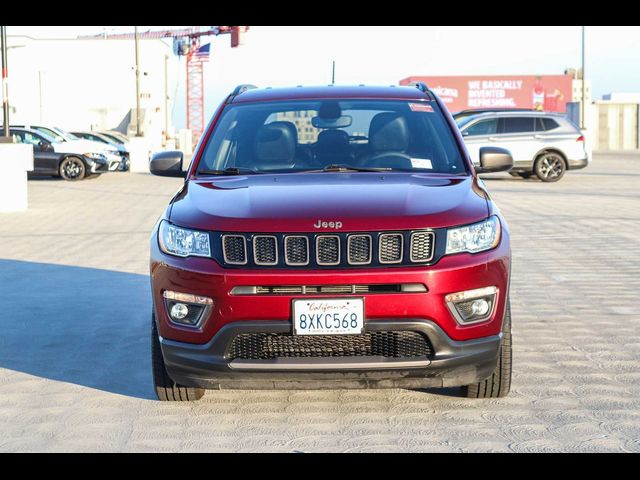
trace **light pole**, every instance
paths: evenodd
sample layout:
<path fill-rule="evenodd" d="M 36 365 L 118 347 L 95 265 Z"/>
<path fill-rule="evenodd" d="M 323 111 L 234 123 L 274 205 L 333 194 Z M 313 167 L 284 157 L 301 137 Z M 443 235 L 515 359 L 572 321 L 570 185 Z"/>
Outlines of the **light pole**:
<path fill-rule="evenodd" d="M 581 29 L 582 44 L 581 49 L 582 76 L 581 85 L 582 89 L 581 110 L 581 129 L 585 129 L 585 112 L 586 90 L 585 63 L 585 26 L 582 26 Z"/>
<path fill-rule="evenodd" d="M 135 58 L 135 66 L 136 88 L 136 136 L 138 137 L 142 136 L 141 133 L 141 128 L 140 121 L 141 117 L 140 112 L 140 79 L 139 56 L 139 47 L 138 28 L 136 25 L 134 28 Z"/>
<path fill-rule="evenodd" d="M 9 119 L 9 108 L 8 85 L 8 76 L 7 53 L 7 45 L 6 26 L 0 26 L 1 54 L 2 84 L 3 106 L 3 123 L 4 129 L 1 141 L 10 142 L 9 128 L 10 124 Z"/>

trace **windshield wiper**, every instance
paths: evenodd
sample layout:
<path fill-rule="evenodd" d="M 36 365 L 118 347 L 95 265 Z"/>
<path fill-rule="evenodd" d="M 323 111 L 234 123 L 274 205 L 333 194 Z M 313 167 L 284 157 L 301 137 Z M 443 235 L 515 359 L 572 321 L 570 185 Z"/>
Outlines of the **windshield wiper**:
<path fill-rule="evenodd" d="M 251 174 L 255 174 L 260 173 L 248 168 L 236 167 L 228 167 L 222 170 L 199 170 L 196 174 L 207 175 L 236 175 Z"/>
<path fill-rule="evenodd" d="M 320 170 L 309 170 L 306 172 L 346 172 L 350 171 L 361 172 L 384 172 L 391 171 L 391 168 L 365 167 L 357 167 L 346 165 L 331 164 L 326 166 Z"/>

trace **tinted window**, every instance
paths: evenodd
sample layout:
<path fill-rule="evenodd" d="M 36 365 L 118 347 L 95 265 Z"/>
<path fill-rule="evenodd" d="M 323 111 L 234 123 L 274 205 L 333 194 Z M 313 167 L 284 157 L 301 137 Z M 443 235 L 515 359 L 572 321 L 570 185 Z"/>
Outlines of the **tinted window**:
<path fill-rule="evenodd" d="M 420 170 L 437 173 L 466 173 L 466 168 L 450 128 L 435 103 L 415 103 L 403 101 L 350 99 L 340 100 L 319 100 L 233 104 L 227 105 L 206 146 L 198 168 L 199 172 L 210 170 L 218 171 L 233 167 L 257 173 L 283 173 L 316 170 L 335 164 L 359 167 L 387 168 L 402 171 Z"/>
<path fill-rule="evenodd" d="M 501 133 L 509 134 L 510 133 L 515 133 L 534 132 L 534 118 L 530 117 L 507 117 L 502 119 Z"/>
<path fill-rule="evenodd" d="M 559 125 L 554 119 L 548 118 L 543 118 L 542 121 L 544 126 L 544 130 L 551 130 L 559 127 Z"/>
<path fill-rule="evenodd" d="M 483 120 L 476 123 L 465 130 L 465 133 L 470 136 L 481 135 L 489 135 L 497 133 L 497 119 L 489 119 L 487 120 Z"/>
<path fill-rule="evenodd" d="M 44 140 L 30 132 L 18 131 L 12 132 L 15 143 L 32 144 L 30 145 L 38 146 Z"/>

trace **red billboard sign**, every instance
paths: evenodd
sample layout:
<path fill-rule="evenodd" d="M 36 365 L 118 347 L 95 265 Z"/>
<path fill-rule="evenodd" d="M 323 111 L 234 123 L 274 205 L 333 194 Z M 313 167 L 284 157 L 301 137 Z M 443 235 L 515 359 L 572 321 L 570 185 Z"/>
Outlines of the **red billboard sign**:
<path fill-rule="evenodd" d="M 566 103 L 572 101 L 572 77 L 568 75 L 555 75 L 541 76 L 529 75 L 517 76 L 412 76 L 401 80 L 399 85 L 406 85 L 417 81 L 426 83 L 443 101 L 451 112 L 455 112 L 466 109 L 501 108 L 522 108 L 558 112 L 566 112 Z"/>

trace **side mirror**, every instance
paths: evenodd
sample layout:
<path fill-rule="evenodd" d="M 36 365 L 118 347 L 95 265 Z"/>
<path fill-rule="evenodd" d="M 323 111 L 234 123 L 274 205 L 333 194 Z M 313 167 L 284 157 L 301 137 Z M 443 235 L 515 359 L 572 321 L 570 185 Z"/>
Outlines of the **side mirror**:
<path fill-rule="evenodd" d="M 461 132 L 461 135 L 465 137 L 468 136 L 469 136 L 469 134 L 468 130 L 464 130 L 466 131 Z"/>
<path fill-rule="evenodd" d="M 495 147 L 482 147 L 479 152 L 480 160 L 480 166 L 475 168 L 477 173 L 488 173 L 505 171 L 509 171 L 513 166 L 513 158 L 510 152 L 506 149 Z"/>
<path fill-rule="evenodd" d="M 180 151 L 164 151 L 152 154 L 149 166 L 150 173 L 154 175 L 168 177 L 176 177 L 185 178 L 187 173 L 182 170 L 183 158 L 183 153 Z"/>

